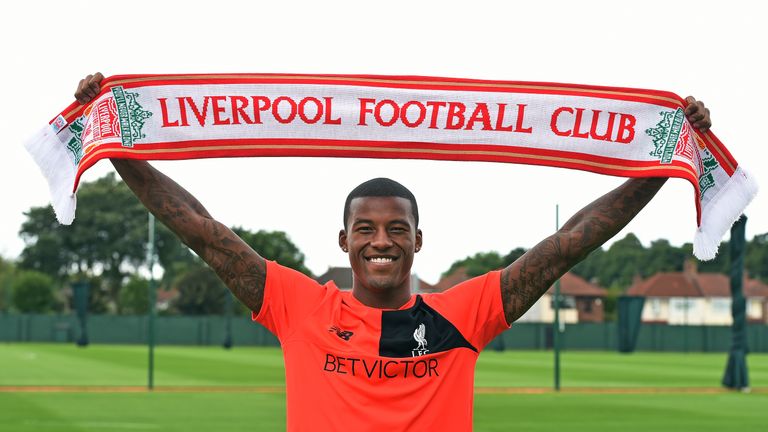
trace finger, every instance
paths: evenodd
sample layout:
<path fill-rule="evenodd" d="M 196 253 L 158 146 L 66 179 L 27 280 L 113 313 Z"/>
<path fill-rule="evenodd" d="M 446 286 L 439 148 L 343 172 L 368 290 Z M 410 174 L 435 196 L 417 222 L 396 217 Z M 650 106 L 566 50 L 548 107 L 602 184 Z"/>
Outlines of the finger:
<path fill-rule="evenodd" d="M 88 89 L 92 92 L 94 97 L 99 94 L 100 90 L 100 86 L 99 82 L 94 81 L 89 84 Z"/>
<path fill-rule="evenodd" d="M 703 120 L 702 120 L 693 124 L 693 126 L 702 132 L 706 132 L 710 128 L 712 124 L 710 120 L 708 118 Z"/>
<path fill-rule="evenodd" d="M 85 84 L 83 88 L 83 92 L 91 99 L 96 96 L 98 92 L 94 90 L 92 85 L 93 79 L 93 75 L 89 74 L 86 78 L 85 80 Z"/>
<path fill-rule="evenodd" d="M 93 75 L 87 75 L 80 83 L 78 87 L 78 93 L 83 101 L 83 103 L 87 103 L 91 99 L 93 95 L 89 92 L 89 82 Z"/>
<path fill-rule="evenodd" d="M 89 87 L 94 90 L 98 93 L 100 91 L 101 83 L 101 82 L 104 78 L 104 77 L 100 72 L 96 72 L 89 81 Z"/>
<path fill-rule="evenodd" d="M 703 132 L 705 132 L 711 127 L 712 123 L 710 115 L 710 110 L 702 104 L 702 108 L 703 118 L 694 126 L 699 128 Z"/>
<path fill-rule="evenodd" d="M 86 102 L 84 97 L 82 93 L 82 89 L 84 85 L 85 81 L 85 79 L 81 79 L 74 94 L 75 99 L 80 103 L 83 104 Z"/>
<path fill-rule="evenodd" d="M 701 112 L 702 111 L 698 111 L 693 114 L 687 116 L 688 121 L 691 123 L 696 123 L 706 118 L 705 113 Z"/>
<path fill-rule="evenodd" d="M 685 113 L 686 115 L 690 115 L 698 111 L 699 109 L 699 104 L 694 97 L 690 96 L 684 98 L 688 105 L 685 108 Z"/>

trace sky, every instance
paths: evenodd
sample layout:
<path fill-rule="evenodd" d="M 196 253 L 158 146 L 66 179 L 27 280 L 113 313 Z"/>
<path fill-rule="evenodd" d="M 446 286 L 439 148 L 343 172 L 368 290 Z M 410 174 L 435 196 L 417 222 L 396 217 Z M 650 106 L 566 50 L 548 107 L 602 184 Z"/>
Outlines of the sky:
<path fill-rule="evenodd" d="M 590 84 L 666 90 L 703 100 L 712 113 L 713 131 L 763 188 L 768 147 L 762 128 L 768 98 L 766 53 L 768 5 L 764 2 L 651 1 L 637 2 L 593 1 L 468 2 L 436 1 L 339 2 L 293 1 L 270 2 L 134 0 L 129 3 L 104 1 L 14 2 L 0 17 L 3 102 L 0 106 L 0 134 L 4 141 L 0 219 L 0 256 L 15 259 L 25 245 L 17 234 L 27 209 L 49 203 L 47 184 L 23 147 L 23 142 L 71 102 L 77 83 L 84 76 L 99 70 L 106 75 L 153 73 L 229 73 L 244 72 L 412 75 Z M 563 169 L 492 163 L 312 158 L 252 158 L 159 162 L 154 165 L 189 190 L 222 223 L 248 228 L 285 231 L 305 255 L 308 267 L 318 275 L 331 266 L 349 265 L 337 242 L 344 199 L 353 186 L 373 177 L 390 177 L 409 187 L 418 199 L 425 246 L 416 257 L 413 271 L 426 282 L 435 283 L 452 262 L 479 252 L 495 251 L 504 254 L 516 247 L 531 247 L 556 230 L 555 207 L 559 206 L 559 225 L 589 202 L 622 183 L 624 179 Z M 676 178 L 668 183 L 649 205 L 614 240 L 634 232 L 645 245 L 664 237 L 676 246 L 693 240 L 696 225 L 692 185 Z M 768 194 L 762 192 L 747 209 L 747 238 L 768 231 Z M 93 181 L 113 170 L 106 160 L 85 172 L 82 181 Z"/>

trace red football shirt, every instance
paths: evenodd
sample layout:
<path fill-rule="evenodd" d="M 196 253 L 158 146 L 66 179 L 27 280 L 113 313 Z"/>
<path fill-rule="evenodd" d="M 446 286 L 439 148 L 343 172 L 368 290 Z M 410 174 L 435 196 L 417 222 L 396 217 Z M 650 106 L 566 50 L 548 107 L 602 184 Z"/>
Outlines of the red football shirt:
<path fill-rule="evenodd" d="M 303 274 L 268 261 L 266 286 L 262 309 L 252 316 L 280 339 L 284 356 L 287 393 L 287 430 L 292 431 L 394 431 L 417 430 L 468 431 L 472 429 L 474 370 L 480 349 L 507 327 L 501 300 L 499 272 L 492 272 L 460 284 L 442 293 L 415 295 L 399 310 L 383 310 L 366 306 L 355 299 L 350 291 L 341 291 L 331 282 L 321 285 Z"/>

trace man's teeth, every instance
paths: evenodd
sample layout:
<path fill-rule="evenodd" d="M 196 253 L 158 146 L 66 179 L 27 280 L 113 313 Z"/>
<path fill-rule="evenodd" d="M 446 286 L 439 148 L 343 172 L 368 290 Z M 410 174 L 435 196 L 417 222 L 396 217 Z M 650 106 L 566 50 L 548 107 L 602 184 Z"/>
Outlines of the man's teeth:
<path fill-rule="evenodd" d="M 370 261 L 374 263 L 378 263 L 382 264 L 385 263 L 389 263 L 393 261 L 393 259 L 391 258 L 377 257 L 373 257 L 375 258 L 370 258 Z"/>

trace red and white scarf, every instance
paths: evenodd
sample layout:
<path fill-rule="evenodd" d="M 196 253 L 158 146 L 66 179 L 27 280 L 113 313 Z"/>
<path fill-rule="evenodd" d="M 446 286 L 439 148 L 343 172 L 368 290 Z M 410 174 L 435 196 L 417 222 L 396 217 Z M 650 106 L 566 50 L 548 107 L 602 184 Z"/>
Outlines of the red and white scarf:
<path fill-rule="evenodd" d="M 701 259 L 714 258 L 721 238 L 758 191 L 756 182 L 746 173 L 712 132 L 702 133 L 689 125 L 683 111 L 685 103 L 677 94 L 662 91 L 550 83 L 475 80 L 427 77 L 270 74 L 217 74 L 213 75 L 124 75 L 105 78 L 100 95 L 84 107 L 74 102 L 28 142 L 27 147 L 49 181 L 54 209 L 60 223 L 70 224 L 75 216 L 75 191 L 82 173 L 102 158 L 153 159 L 179 159 L 258 156 L 302 156 L 427 159 L 516 163 L 564 167 L 623 177 L 676 177 L 688 180 L 694 186 L 698 228 L 694 242 L 694 254 Z"/>

